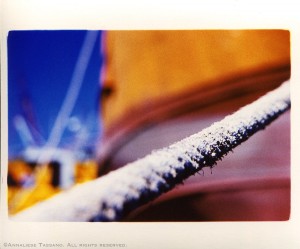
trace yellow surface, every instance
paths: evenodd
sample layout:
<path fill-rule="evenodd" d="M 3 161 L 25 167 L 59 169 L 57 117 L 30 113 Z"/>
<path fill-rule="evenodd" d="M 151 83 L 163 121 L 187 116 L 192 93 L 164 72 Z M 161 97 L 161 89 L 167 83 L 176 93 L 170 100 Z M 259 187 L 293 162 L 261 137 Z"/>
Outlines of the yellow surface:
<path fill-rule="evenodd" d="M 52 173 L 50 169 L 47 165 L 43 165 L 36 167 L 33 173 L 34 179 L 34 185 L 22 188 L 20 187 L 8 187 L 8 209 L 10 214 L 13 214 L 33 205 L 40 201 L 44 200 L 52 196 L 60 191 L 59 189 L 52 186 L 51 183 Z"/>
<path fill-rule="evenodd" d="M 277 30 L 225 30 L 221 31 L 107 31 L 105 39 L 105 67 L 101 75 L 104 86 L 111 87 L 114 91 L 112 95 L 103 101 L 103 111 L 105 128 L 109 126 L 134 106 L 183 91 L 187 90 L 197 85 L 204 85 L 211 81 L 236 74 L 245 72 L 282 63 L 288 63 L 290 58 L 289 32 Z"/>
<path fill-rule="evenodd" d="M 52 174 L 51 168 L 47 165 L 40 165 L 35 167 L 34 170 L 30 170 L 30 167 L 23 161 L 21 160 L 9 161 L 9 173 L 17 182 L 21 182 L 23 176 L 34 176 L 34 182 L 32 186 L 22 187 L 8 186 L 8 210 L 9 214 L 14 214 L 31 206 L 52 196 L 61 191 L 61 189 L 57 187 L 51 186 Z M 75 180 L 74 184 L 82 183 L 97 178 L 97 165 L 95 161 L 90 160 L 83 162 L 78 162 L 75 166 Z"/>
<path fill-rule="evenodd" d="M 78 163 L 75 171 L 75 178 L 76 183 L 83 183 L 91 180 L 96 178 L 97 176 L 97 163 L 94 161 L 90 160 L 84 162 Z"/>

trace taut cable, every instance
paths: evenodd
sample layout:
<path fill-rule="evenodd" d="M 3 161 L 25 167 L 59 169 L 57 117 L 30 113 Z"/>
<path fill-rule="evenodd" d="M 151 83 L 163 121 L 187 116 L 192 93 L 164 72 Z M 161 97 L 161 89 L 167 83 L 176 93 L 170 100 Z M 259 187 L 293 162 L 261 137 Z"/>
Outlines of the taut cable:
<path fill-rule="evenodd" d="M 13 220 L 21 221 L 119 221 L 131 211 L 170 190 L 190 176 L 205 167 L 212 167 L 230 151 L 258 131 L 263 129 L 291 106 L 288 80 L 278 88 L 268 93 L 254 102 L 208 127 L 200 132 L 162 149 L 155 151 L 143 158 L 138 160 L 95 180 L 75 187 L 13 216 Z"/>

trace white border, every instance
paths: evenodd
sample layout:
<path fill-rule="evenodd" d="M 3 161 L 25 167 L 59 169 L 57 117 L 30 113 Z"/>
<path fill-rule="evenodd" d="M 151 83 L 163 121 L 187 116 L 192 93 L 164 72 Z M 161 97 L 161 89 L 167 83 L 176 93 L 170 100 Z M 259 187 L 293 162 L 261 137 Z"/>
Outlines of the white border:
<path fill-rule="evenodd" d="M 1 172 L 1 201 L 0 248 L 5 248 L 3 243 L 105 243 L 125 243 L 128 248 L 211 248 L 241 248 L 245 249 L 250 248 L 281 248 L 296 249 L 300 248 L 300 201 L 299 160 L 296 158 L 300 148 L 299 119 L 299 96 L 300 90 L 299 77 L 300 53 L 300 24 L 297 16 L 300 12 L 296 1 L 240 1 L 236 0 L 226 1 L 147 1 L 85 1 L 71 0 L 67 1 L 57 0 L 48 1 L 32 0 L 2 0 L 1 5 Z M 292 204 L 291 219 L 286 222 L 278 222 L 192 223 L 22 223 L 12 222 L 7 219 L 6 207 L 7 139 L 7 52 L 6 43 L 8 30 L 47 29 L 172 29 L 221 29 L 242 29 L 265 28 L 287 29 L 291 31 L 292 57 L 292 75 L 291 79 L 292 101 L 292 197 Z"/>

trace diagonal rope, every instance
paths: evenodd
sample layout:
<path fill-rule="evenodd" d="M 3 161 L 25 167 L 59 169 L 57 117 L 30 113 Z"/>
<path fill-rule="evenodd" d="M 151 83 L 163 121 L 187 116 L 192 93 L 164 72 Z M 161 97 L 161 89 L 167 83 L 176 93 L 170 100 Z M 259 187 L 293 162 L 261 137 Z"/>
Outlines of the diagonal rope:
<path fill-rule="evenodd" d="M 42 221 L 115 221 L 120 220 L 131 211 L 170 190 L 175 186 L 204 167 L 212 167 L 223 157 L 234 148 L 258 131 L 263 129 L 281 114 L 290 108 L 289 81 L 252 103 L 242 108 L 233 114 L 214 124 L 200 132 L 167 147 L 153 152 L 147 156 L 96 180 L 73 188 L 14 216 L 13 220 Z"/>

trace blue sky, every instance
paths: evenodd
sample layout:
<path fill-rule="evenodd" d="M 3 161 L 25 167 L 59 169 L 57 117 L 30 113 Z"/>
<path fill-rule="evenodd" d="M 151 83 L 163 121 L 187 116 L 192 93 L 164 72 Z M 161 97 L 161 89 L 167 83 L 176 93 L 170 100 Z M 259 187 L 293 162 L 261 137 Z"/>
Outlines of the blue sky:
<path fill-rule="evenodd" d="M 84 30 L 76 31 L 10 31 L 8 38 L 8 111 L 9 143 L 9 156 L 17 155 L 25 148 L 23 143 L 14 123 L 15 117 L 22 117 L 27 123 L 37 145 L 43 145 L 48 138 L 50 132 L 67 92 L 78 56 L 86 34 Z M 99 78 L 101 64 L 100 47 L 101 33 L 100 31 L 90 59 L 78 99 L 71 115 L 70 123 L 63 135 L 60 146 L 65 147 L 71 146 L 79 130 L 83 127 L 87 129 L 91 139 L 97 137 L 94 135 L 99 133 L 99 93 L 100 89 Z"/>

